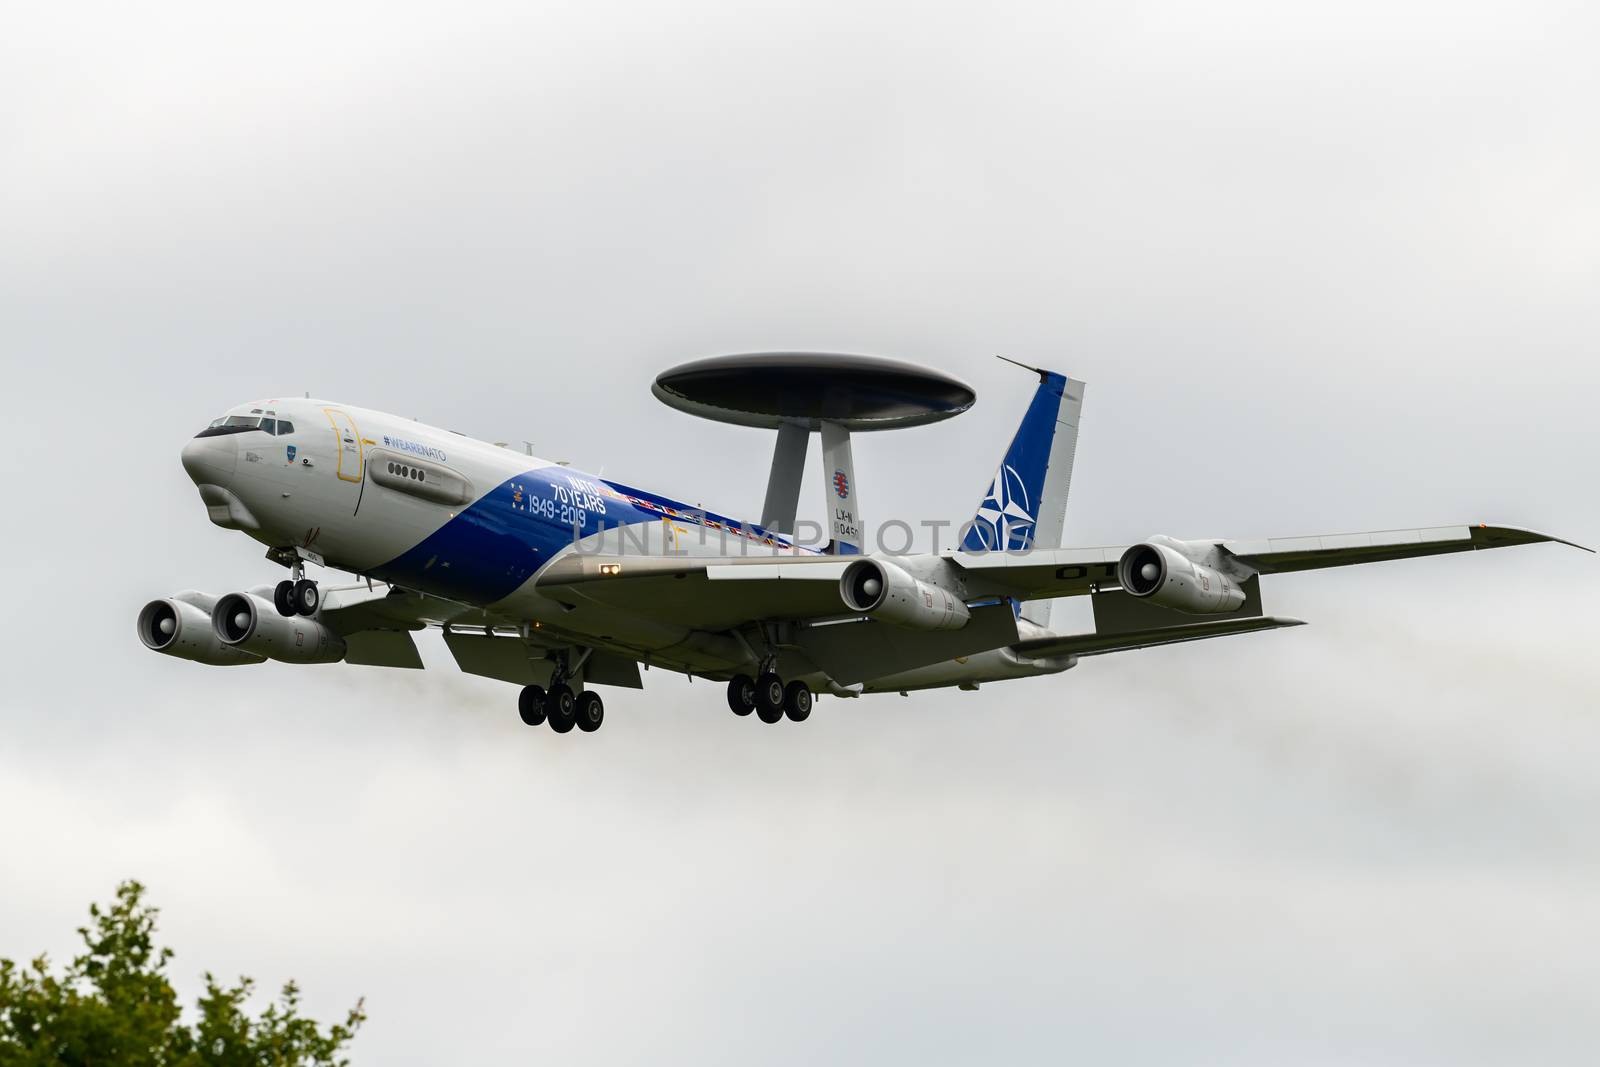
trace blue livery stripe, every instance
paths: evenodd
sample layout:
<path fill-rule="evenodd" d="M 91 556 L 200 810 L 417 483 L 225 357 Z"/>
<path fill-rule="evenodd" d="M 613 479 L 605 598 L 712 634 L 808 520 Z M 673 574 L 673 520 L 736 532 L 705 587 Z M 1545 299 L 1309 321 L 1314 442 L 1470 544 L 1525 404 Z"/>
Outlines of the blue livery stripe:
<path fill-rule="evenodd" d="M 961 545 L 965 551 L 1024 550 L 1032 546 L 1044 493 L 1046 477 L 1068 378 L 1053 372 L 1041 372 L 1041 381 L 1025 414 Z"/>
<path fill-rule="evenodd" d="M 508 597 L 575 540 L 613 529 L 670 518 L 681 524 L 707 528 L 707 544 L 717 546 L 725 536 L 729 551 L 736 551 L 741 540 L 774 547 L 792 547 L 789 541 L 758 528 L 637 489 L 605 481 L 557 465 L 531 470 L 501 483 L 406 552 L 372 570 L 372 575 L 390 583 L 469 604 L 487 605 Z"/>

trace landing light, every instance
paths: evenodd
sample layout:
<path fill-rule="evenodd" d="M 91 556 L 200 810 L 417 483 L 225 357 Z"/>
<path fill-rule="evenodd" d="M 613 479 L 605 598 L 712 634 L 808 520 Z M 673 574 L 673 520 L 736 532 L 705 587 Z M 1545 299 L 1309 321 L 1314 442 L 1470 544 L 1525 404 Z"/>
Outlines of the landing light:
<path fill-rule="evenodd" d="M 616 563 L 604 563 L 599 565 L 599 573 L 603 576 L 615 576 L 620 574 L 622 570 L 621 565 Z"/>

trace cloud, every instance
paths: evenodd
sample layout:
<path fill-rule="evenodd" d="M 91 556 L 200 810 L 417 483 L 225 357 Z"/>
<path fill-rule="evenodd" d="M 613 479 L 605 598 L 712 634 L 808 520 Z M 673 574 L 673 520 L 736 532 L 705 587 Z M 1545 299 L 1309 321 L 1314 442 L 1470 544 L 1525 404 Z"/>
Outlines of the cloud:
<path fill-rule="evenodd" d="M 369 995 L 361 1062 L 434 1063 L 467 1055 L 624 1062 L 1059 1060 L 1062 1050 L 1123 1062 L 1584 1062 L 1595 1008 L 1597 677 L 1594 560 L 1553 546 L 1272 579 L 1268 607 L 1311 620 L 1307 629 L 1089 660 L 1062 677 L 952 693 L 823 702 L 804 728 L 733 719 L 713 686 L 651 671 L 644 692 L 614 694 L 603 732 L 560 739 L 516 722 L 510 688 L 454 674 L 436 644 L 421 677 L 346 667 L 209 670 L 148 655 L 130 631 L 144 599 L 182 588 L 235 589 L 273 576 L 250 542 L 209 526 L 175 455 L 192 431 L 241 398 L 306 390 L 420 418 L 739 514 L 757 512 L 769 448 L 763 434 L 685 420 L 647 395 L 655 371 L 699 354 L 781 347 L 864 351 L 932 363 L 975 384 L 981 400 L 960 422 L 856 441 L 867 519 L 970 515 L 1032 385 L 992 353 L 1068 369 L 1090 381 L 1067 536 L 1077 544 L 1116 544 L 1149 534 L 1256 536 L 1467 521 L 1518 522 L 1595 542 L 1596 255 L 1593 14 L 1560 5 L 1346 5 L 1319 11 L 1240 3 L 1219 8 L 1024 6 L 992 13 L 876 5 L 482 6 L 470 11 L 287 7 L 267 18 L 195 5 L 136 15 L 116 6 L 31 12 L 0 45 L 0 233 L 0 346 L 11 400 L 0 769 L 0 954 L 66 953 L 83 907 L 129 875 L 149 881 L 190 988 L 202 968 L 303 981 L 322 1016 Z"/>

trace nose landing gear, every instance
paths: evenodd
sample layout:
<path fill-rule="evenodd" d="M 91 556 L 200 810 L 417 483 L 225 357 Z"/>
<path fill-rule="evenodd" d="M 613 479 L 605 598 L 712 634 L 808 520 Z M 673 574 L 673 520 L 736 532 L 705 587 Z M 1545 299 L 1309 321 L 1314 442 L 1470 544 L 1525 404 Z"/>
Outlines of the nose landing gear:
<path fill-rule="evenodd" d="M 320 604 L 320 595 L 317 583 L 311 580 L 302 578 L 294 583 L 292 601 L 298 614 L 309 617 L 315 614 Z"/>
<path fill-rule="evenodd" d="M 274 589 L 274 604 L 280 615 L 287 617 L 298 615 L 309 617 L 314 615 L 320 605 L 320 593 L 316 582 L 304 577 L 304 564 L 298 559 L 291 564 L 291 578 L 278 582 Z"/>

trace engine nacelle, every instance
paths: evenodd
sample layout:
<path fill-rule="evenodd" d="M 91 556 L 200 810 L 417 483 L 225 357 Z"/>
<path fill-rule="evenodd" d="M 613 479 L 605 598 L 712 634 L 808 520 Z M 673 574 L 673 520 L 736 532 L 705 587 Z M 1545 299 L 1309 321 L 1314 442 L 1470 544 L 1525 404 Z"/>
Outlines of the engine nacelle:
<path fill-rule="evenodd" d="M 841 597 L 849 609 L 876 619 L 916 630 L 951 630 L 963 628 L 971 618 L 967 606 L 955 595 L 939 587 L 915 578 L 899 566 L 883 560 L 864 558 L 851 563 L 840 579 Z"/>
<path fill-rule="evenodd" d="M 1236 580 L 1211 567 L 1196 562 L 1167 544 L 1146 542 L 1129 548 L 1121 557 L 1116 570 L 1122 589 L 1134 597 L 1148 600 L 1156 605 L 1192 614 L 1212 614 L 1234 612 L 1244 605 L 1246 596 Z"/>
<path fill-rule="evenodd" d="M 317 620 L 300 616 L 286 617 L 279 614 L 271 602 L 251 593 L 233 593 L 220 598 L 213 609 L 210 622 L 216 636 L 224 645 L 278 661 L 293 663 L 330 663 L 342 660 L 347 649 L 342 637 Z"/>
<path fill-rule="evenodd" d="M 149 602 L 139 613 L 136 626 L 139 638 L 147 648 L 165 655 L 210 665 L 224 666 L 260 663 L 264 657 L 223 643 L 213 630 L 210 611 L 218 598 L 209 594 L 186 593 Z"/>

